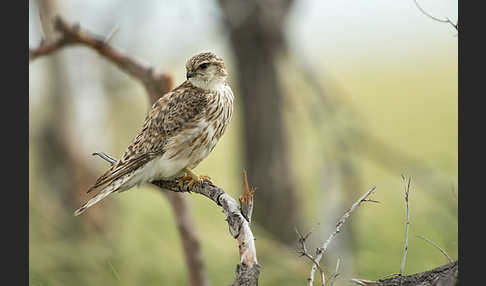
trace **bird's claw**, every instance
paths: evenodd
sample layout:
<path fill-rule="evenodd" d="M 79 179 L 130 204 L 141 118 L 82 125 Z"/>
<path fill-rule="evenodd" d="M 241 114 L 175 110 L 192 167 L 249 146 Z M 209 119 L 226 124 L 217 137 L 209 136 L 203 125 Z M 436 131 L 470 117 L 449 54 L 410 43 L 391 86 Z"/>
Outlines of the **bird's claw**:
<path fill-rule="evenodd" d="M 184 175 L 179 179 L 178 186 L 182 188 L 184 186 L 184 182 L 189 180 L 189 182 L 188 186 L 191 187 L 192 187 L 194 183 L 202 183 L 205 181 L 209 182 L 209 183 L 213 184 L 213 183 L 210 177 L 206 175 L 194 176 L 188 175 Z"/>
<path fill-rule="evenodd" d="M 199 182 L 207 181 L 208 183 L 213 184 L 213 182 L 209 176 L 205 175 L 200 175 L 198 179 L 199 179 Z"/>

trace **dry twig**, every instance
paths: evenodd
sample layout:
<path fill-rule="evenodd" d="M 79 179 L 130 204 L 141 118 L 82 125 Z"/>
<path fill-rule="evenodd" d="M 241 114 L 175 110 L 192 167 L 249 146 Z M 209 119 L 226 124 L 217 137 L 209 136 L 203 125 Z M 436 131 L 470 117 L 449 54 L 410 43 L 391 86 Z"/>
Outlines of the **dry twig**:
<path fill-rule="evenodd" d="M 333 275 L 331 276 L 329 284 L 331 286 L 333 286 L 334 283 L 337 278 L 340 274 L 339 271 L 340 263 L 340 259 L 338 258 L 336 263 L 336 267 Z"/>
<path fill-rule="evenodd" d="M 317 254 L 315 258 L 316 263 L 312 267 L 308 281 L 308 285 L 313 285 L 313 283 L 315 272 L 319 263 L 327 249 L 329 245 L 335 237 L 340 231 L 346 220 L 351 214 L 355 209 L 358 206 L 363 202 L 365 202 L 370 194 L 377 188 L 374 186 L 369 190 L 358 200 L 354 203 L 351 207 L 340 219 L 337 223 L 335 231 L 334 231 L 324 243 L 322 247 L 318 249 Z"/>
<path fill-rule="evenodd" d="M 240 197 L 239 199 L 240 203 L 240 208 L 242 213 L 249 223 L 251 223 L 251 219 L 253 210 L 254 200 L 254 196 L 256 189 L 255 187 L 249 188 L 246 171 L 243 171 L 243 179 L 244 189 L 243 193 Z"/>
<path fill-rule="evenodd" d="M 449 18 L 441 19 L 433 16 L 428 13 L 418 4 L 417 0 L 414 0 L 414 2 L 418 9 L 426 16 L 432 19 L 433 20 L 444 23 L 448 23 L 452 25 L 456 30 L 457 32 L 458 30 L 458 23 L 454 24 Z"/>
<path fill-rule="evenodd" d="M 360 279 L 352 278 L 354 279 L 350 279 L 350 281 L 355 283 L 359 285 L 368 286 L 373 286 L 378 285 L 378 282 L 369 280 L 361 279 Z"/>
<path fill-rule="evenodd" d="M 325 275 L 320 265 L 319 261 L 316 261 L 315 257 L 308 252 L 307 247 L 305 242 L 312 232 L 313 230 L 309 231 L 307 234 L 303 235 L 299 232 L 297 228 L 295 228 L 295 230 L 298 236 L 299 247 L 300 247 L 297 251 L 300 255 L 305 257 L 308 258 L 319 271 L 321 275 L 321 285 L 324 286 L 326 283 Z M 308 281 L 309 285 L 312 285 L 312 279 L 311 281 L 309 277 Z M 318 249 L 316 252 L 320 251 Z"/>
<path fill-rule="evenodd" d="M 453 261 L 451 257 L 440 247 L 437 244 L 432 241 L 431 240 L 419 235 L 417 235 L 415 236 L 427 242 L 437 249 L 448 259 L 449 263 L 452 263 Z"/>
<path fill-rule="evenodd" d="M 408 239 L 410 220 L 409 199 L 409 193 L 410 189 L 411 177 L 410 176 L 407 183 L 406 177 L 402 175 L 402 180 L 403 180 L 405 196 L 406 208 L 406 228 L 405 235 L 404 250 L 399 275 L 402 276 L 403 274 L 404 269 L 407 255 L 408 247 Z"/>

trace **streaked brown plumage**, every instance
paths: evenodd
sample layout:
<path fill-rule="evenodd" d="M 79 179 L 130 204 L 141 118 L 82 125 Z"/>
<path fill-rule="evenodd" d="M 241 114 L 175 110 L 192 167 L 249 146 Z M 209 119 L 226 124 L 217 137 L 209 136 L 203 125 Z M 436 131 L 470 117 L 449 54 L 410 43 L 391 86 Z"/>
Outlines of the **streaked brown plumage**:
<path fill-rule="evenodd" d="M 233 94 L 226 80 L 227 73 L 222 59 L 211 53 L 201 53 L 188 60 L 186 64 L 187 80 L 154 103 L 146 117 L 143 126 L 125 152 L 121 159 L 102 175 L 88 191 L 99 190 L 98 194 L 76 211 L 75 215 L 81 214 L 89 207 L 102 200 L 111 193 L 125 191 L 137 185 L 160 179 L 169 179 L 186 172 L 184 179 L 191 179 L 191 183 L 209 177 L 205 176 L 198 177 L 191 172 L 213 149 L 225 130 L 231 118 L 233 109 Z"/>

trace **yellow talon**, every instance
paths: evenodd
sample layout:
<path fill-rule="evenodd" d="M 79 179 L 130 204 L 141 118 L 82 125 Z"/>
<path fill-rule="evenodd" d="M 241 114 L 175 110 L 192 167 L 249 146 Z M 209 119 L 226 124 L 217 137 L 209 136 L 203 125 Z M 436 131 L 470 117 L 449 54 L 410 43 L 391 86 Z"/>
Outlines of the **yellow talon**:
<path fill-rule="evenodd" d="M 213 184 L 213 183 L 210 177 L 206 175 L 200 175 L 198 179 L 199 179 L 200 182 L 205 181 L 209 182 L 209 183 Z"/>
<path fill-rule="evenodd" d="M 193 177 L 189 175 L 185 175 L 183 176 L 179 179 L 178 186 L 182 188 L 184 184 L 185 181 L 190 180 L 191 180 L 191 182 L 193 181 Z"/>
<path fill-rule="evenodd" d="M 179 187 L 183 187 L 185 181 L 190 180 L 189 185 L 189 187 L 192 187 L 193 184 L 197 182 L 200 183 L 206 181 L 212 184 L 214 184 L 213 183 L 210 177 L 206 175 L 202 175 L 198 176 L 191 171 L 190 169 L 186 168 L 183 170 L 187 173 L 179 179 L 179 184 L 178 182 Z"/>

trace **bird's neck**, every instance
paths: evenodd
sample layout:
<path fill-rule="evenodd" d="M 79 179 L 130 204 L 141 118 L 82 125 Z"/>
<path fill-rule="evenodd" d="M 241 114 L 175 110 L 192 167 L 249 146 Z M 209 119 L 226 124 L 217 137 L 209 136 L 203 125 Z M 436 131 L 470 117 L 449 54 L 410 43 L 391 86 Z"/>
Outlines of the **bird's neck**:
<path fill-rule="evenodd" d="M 193 79 L 189 79 L 190 83 L 196 87 L 206 90 L 216 92 L 222 90 L 226 84 L 226 79 L 224 78 L 214 79 L 210 81 L 206 81 Z"/>

